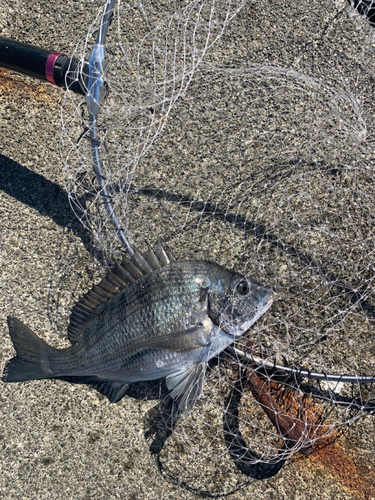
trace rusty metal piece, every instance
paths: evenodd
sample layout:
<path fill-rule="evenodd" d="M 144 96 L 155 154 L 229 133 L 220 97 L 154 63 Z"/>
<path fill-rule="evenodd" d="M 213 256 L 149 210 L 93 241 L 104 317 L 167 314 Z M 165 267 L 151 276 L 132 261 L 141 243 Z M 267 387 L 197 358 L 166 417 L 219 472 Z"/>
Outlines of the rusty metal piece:
<path fill-rule="evenodd" d="M 248 376 L 248 383 L 251 391 L 254 397 L 259 403 L 274 426 L 288 445 L 294 446 L 303 443 L 310 434 L 311 430 L 311 424 L 306 423 L 292 416 L 286 414 L 281 408 L 272 394 L 272 389 L 271 382 L 263 380 L 254 370 L 250 370 Z M 305 455 L 310 454 L 312 448 L 311 444 L 302 447 L 298 451 Z"/>
<path fill-rule="evenodd" d="M 281 381 L 275 381 L 258 372 L 256 364 L 248 366 L 243 375 L 247 378 L 249 387 L 254 397 L 258 402 L 282 438 L 290 448 L 301 446 L 298 452 L 305 455 L 310 455 L 312 451 L 312 447 L 316 439 L 326 434 L 331 425 L 328 422 L 325 426 L 322 420 L 325 416 L 316 405 L 310 396 L 304 394 L 300 394 L 292 387 L 285 386 Z M 250 354 L 256 355 L 260 355 L 258 347 L 252 340 L 248 339 L 245 348 Z"/>

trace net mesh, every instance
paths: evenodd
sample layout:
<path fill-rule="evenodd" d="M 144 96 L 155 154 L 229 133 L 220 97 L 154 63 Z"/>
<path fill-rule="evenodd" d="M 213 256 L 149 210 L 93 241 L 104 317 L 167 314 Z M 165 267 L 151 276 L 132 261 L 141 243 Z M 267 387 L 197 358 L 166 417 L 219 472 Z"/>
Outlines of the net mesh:
<path fill-rule="evenodd" d="M 122 224 L 122 229 L 127 230 L 129 216 L 128 207 L 128 194 L 134 174 L 141 160 L 149 150 L 162 130 L 175 103 L 187 90 L 195 72 L 207 51 L 221 35 L 230 20 L 242 6 L 241 2 L 202 2 L 194 1 L 178 10 L 163 11 L 161 7 L 155 10 L 142 5 L 128 8 L 118 3 L 113 13 L 113 19 L 108 31 L 106 47 L 106 71 L 107 97 L 101 109 L 99 125 L 99 151 L 103 167 L 103 173 L 115 211 Z M 67 187 L 71 197 L 73 208 L 80 219 L 93 233 L 94 244 L 108 256 L 113 256 L 119 249 L 119 243 L 100 199 L 100 191 L 93 176 L 91 146 L 89 139 L 89 117 L 85 107 L 84 99 L 68 93 L 63 106 L 63 128 L 62 145 L 67 177 Z M 81 40 L 73 56 L 82 61 L 87 61 L 96 39 L 96 34 L 102 15 L 100 11 L 86 38 Z"/>
<path fill-rule="evenodd" d="M 164 448 L 160 458 L 164 463 L 179 443 L 196 454 L 197 471 L 202 460 L 215 460 L 228 470 L 228 489 L 232 483 L 230 467 L 277 463 L 299 451 L 307 453 L 317 441 L 374 409 L 372 384 L 329 382 L 270 368 L 273 364 L 314 372 L 364 376 L 374 374 L 375 358 L 374 235 L 373 124 L 374 31 L 371 25 L 372 3 L 368 1 L 343 1 L 280 3 L 261 0 L 252 3 L 207 1 L 183 3 L 178 10 L 174 3 L 155 8 L 145 3 L 132 8 L 118 2 L 107 38 L 107 97 L 99 113 L 100 149 L 105 181 L 122 228 L 138 247 L 162 239 L 179 259 L 206 259 L 237 270 L 276 290 L 275 304 L 245 337 L 211 364 L 202 396 L 190 416 L 173 421 L 173 409 L 160 405 L 160 413 L 173 431 L 173 445 Z M 92 234 L 92 242 L 108 266 L 122 250 L 101 200 L 93 170 L 85 100 L 67 91 L 63 106 L 61 148 L 65 166 L 65 181 L 75 213 Z M 101 13 L 78 45 L 74 57 L 88 62 Z M 264 360 L 267 369 L 251 361 L 251 355 Z"/>

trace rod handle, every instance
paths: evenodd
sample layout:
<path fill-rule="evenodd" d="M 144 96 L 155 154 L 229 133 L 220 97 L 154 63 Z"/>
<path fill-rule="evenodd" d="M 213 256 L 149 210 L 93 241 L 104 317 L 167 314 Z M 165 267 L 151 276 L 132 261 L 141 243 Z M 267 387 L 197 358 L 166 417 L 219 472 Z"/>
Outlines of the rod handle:
<path fill-rule="evenodd" d="M 72 91 L 79 94 L 86 95 L 87 89 L 88 67 L 87 63 L 82 64 L 78 59 L 70 58 L 66 55 L 60 52 L 50 51 L 36 46 L 23 43 L 10 39 L 0 37 L 0 66 L 50 83 L 59 87 L 68 88 Z"/>

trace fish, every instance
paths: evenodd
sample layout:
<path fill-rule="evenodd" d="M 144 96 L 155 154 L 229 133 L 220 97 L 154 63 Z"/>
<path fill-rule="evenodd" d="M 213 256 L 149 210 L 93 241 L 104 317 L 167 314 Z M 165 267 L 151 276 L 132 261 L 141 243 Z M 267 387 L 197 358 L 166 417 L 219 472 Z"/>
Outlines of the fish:
<path fill-rule="evenodd" d="M 181 415 L 189 414 L 202 394 L 208 362 L 244 334 L 272 305 L 273 293 L 270 289 L 245 276 L 210 261 L 198 260 L 176 261 L 171 252 L 160 244 L 142 253 L 136 249 L 132 258 L 125 257 L 103 279 L 83 296 L 73 308 L 68 329 L 68 337 L 72 345 L 60 350 L 49 345 L 18 319 L 8 316 L 9 333 L 17 354 L 6 365 L 2 378 L 3 382 L 20 382 L 29 380 L 80 377 L 113 402 L 119 402 L 133 382 L 148 381 L 164 378 L 172 398 L 177 401 Z"/>

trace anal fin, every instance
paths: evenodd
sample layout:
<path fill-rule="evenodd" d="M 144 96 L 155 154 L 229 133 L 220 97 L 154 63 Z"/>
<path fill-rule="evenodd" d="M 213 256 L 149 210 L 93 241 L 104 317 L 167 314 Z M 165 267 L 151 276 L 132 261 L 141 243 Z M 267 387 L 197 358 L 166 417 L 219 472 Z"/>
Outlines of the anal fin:
<path fill-rule="evenodd" d="M 109 382 L 103 381 L 94 381 L 89 383 L 99 392 L 107 397 L 112 404 L 120 400 L 125 394 L 129 387 L 129 384 L 118 385 L 118 383 Z"/>

